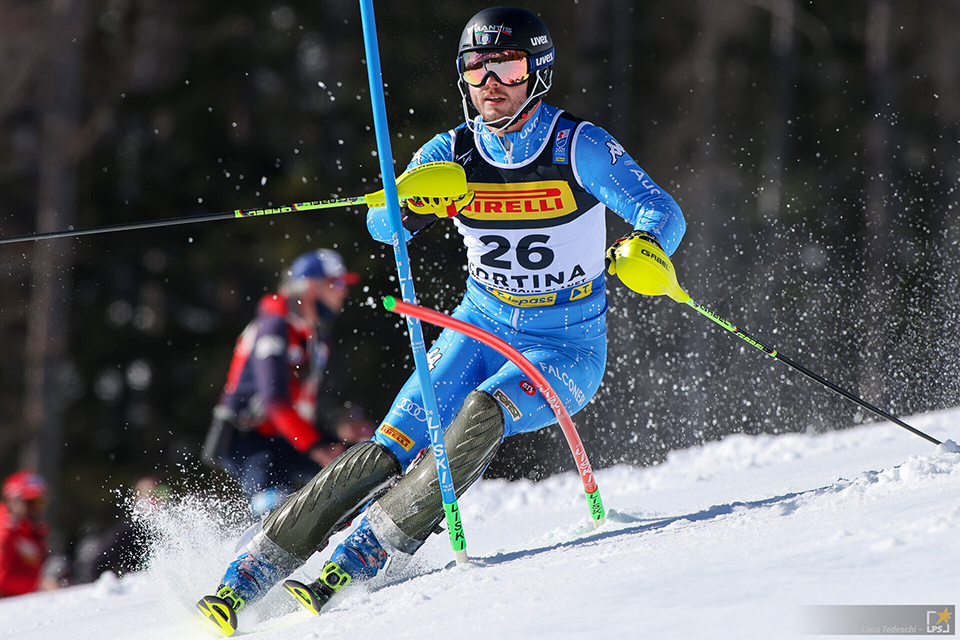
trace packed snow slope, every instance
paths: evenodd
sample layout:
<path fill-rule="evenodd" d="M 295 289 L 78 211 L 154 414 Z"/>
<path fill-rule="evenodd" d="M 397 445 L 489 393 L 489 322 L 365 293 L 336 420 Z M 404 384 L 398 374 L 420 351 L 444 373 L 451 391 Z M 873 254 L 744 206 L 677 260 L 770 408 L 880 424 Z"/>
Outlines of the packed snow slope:
<path fill-rule="evenodd" d="M 640 469 L 623 466 L 602 470 L 596 476 L 609 516 L 603 528 L 593 530 L 578 476 L 572 472 L 537 482 L 480 481 L 460 501 L 472 564 L 453 566 L 446 536 L 433 536 L 410 565 L 398 573 L 343 591 L 318 618 L 297 610 L 277 591 L 243 613 L 237 636 L 260 640 L 354 639 L 688 638 L 782 638 L 800 634 L 802 605 L 956 605 L 960 600 L 960 448 L 960 410 L 912 417 L 910 424 L 947 443 L 938 447 L 886 422 L 818 435 L 737 436 L 673 454 L 660 466 Z M 216 588 L 223 569 L 232 557 L 233 532 L 217 524 L 217 511 L 186 500 L 152 522 L 159 535 L 150 570 L 118 580 L 108 573 L 93 585 L 0 600 L 0 637 L 20 640 L 197 639 L 217 637 L 193 611 L 194 601 Z M 330 549 L 313 557 L 299 577 L 314 578 Z"/>

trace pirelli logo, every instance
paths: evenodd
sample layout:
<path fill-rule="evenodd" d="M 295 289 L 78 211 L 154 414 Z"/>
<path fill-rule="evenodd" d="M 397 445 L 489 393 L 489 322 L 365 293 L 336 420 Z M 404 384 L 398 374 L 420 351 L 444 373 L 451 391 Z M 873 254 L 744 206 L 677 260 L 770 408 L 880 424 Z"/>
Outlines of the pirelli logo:
<path fill-rule="evenodd" d="M 406 451 L 410 451 L 414 443 L 413 439 L 408 436 L 400 430 L 388 423 L 383 423 L 378 430 L 382 434 L 398 443 Z"/>
<path fill-rule="evenodd" d="M 500 184 L 490 183 L 469 183 L 476 194 L 472 203 L 462 211 L 460 215 L 479 220 L 493 220 L 507 218 L 517 220 L 538 220 L 558 217 L 574 212 L 577 207 L 575 199 L 568 184 L 561 180 L 522 183 Z"/>

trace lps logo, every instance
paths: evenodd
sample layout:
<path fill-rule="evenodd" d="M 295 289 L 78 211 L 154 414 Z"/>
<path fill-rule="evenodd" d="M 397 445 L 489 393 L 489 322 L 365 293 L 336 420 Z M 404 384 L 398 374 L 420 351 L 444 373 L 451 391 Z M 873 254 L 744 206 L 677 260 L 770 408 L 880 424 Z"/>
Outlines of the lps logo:
<path fill-rule="evenodd" d="M 950 624 L 950 618 L 955 611 L 950 611 L 949 607 L 945 606 L 943 612 L 933 611 L 927 611 L 926 614 L 927 621 L 926 634 L 937 634 L 952 635 L 953 633 Z"/>

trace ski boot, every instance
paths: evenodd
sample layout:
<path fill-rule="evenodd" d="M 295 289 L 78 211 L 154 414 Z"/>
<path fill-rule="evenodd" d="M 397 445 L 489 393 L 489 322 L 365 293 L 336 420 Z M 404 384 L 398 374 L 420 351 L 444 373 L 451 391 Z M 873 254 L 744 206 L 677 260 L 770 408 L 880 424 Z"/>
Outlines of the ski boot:
<path fill-rule="evenodd" d="M 273 565 L 261 555 L 245 550 L 229 566 L 215 596 L 206 596 L 197 603 L 197 610 L 226 636 L 230 636 L 236 631 L 238 622 L 237 614 L 247 605 L 260 599 L 281 579 L 290 573 Z"/>
<path fill-rule="evenodd" d="M 352 581 L 351 577 L 334 562 L 329 561 L 324 567 L 319 578 L 308 585 L 296 580 L 290 579 L 284 582 L 284 589 L 289 593 L 307 610 L 315 615 L 319 614 L 322 608 L 332 597 L 336 593 Z"/>
<path fill-rule="evenodd" d="M 284 581 L 284 588 L 305 608 L 316 615 L 332 596 L 354 580 L 366 580 L 375 576 L 386 564 L 389 555 L 379 543 L 370 528 L 369 522 L 365 518 L 354 532 L 335 550 L 331 559 L 324 567 L 319 578 L 308 585 L 295 580 Z"/>

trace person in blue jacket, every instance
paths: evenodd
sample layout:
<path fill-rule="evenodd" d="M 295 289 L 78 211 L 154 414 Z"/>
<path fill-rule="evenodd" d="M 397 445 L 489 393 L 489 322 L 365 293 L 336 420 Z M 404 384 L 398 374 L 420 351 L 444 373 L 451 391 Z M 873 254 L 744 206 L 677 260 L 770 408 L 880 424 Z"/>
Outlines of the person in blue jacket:
<path fill-rule="evenodd" d="M 437 135 L 416 153 L 410 166 L 432 161 L 455 161 L 465 168 L 469 192 L 459 199 L 407 200 L 402 211 L 405 241 L 442 218 L 451 217 L 467 249 L 468 273 L 465 295 L 452 316 L 492 332 L 512 345 L 545 374 L 572 415 L 583 408 L 598 389 L 606 364 L 605 258 L 612 274 L 631 251 L 612 252 L 627 243 L 642 243 L 672 255 L 686 228 L 680 207 L 605 130 L 542 101 L 551 85 L 555 52 L 549 30 L 535 14 L 514 7 L 494 7 L 474 15 L 461 35 L 457 61 L 465 122 L 453 130 Z M 332 555 L 317 580 L 307 585 L 289 579 L 284 587 L 309 609 L 317 613 L 332 595 L 354 580 L 369 579 L 390 563 L 403 563 L 422 545 L 443 519 L 442 501 L 416 374 L 405 383 L 371 441 L 353 446 L 268 517 L 260 530 L 252 532 L 227 570 L 217 596 L 201 599 L 200 610 L 229 634 L 236 625 L 235 612 L 256 599 L 327 544 L 329 537 L 364 512 L 362 521 Z M 493 349 L 445 329 L 428 354 L 451 471 L 458 497 L 483 473 L 504 437 L 540 429 L 554 422 L 554 413 L 520 370 Z M 613 211 L 633 227 L 633 233 L 606 249 L 605 209 Z M 368 228 L 376 240 L 392 242 L 392 231 L 385 209 L 368 213 Z"/>

